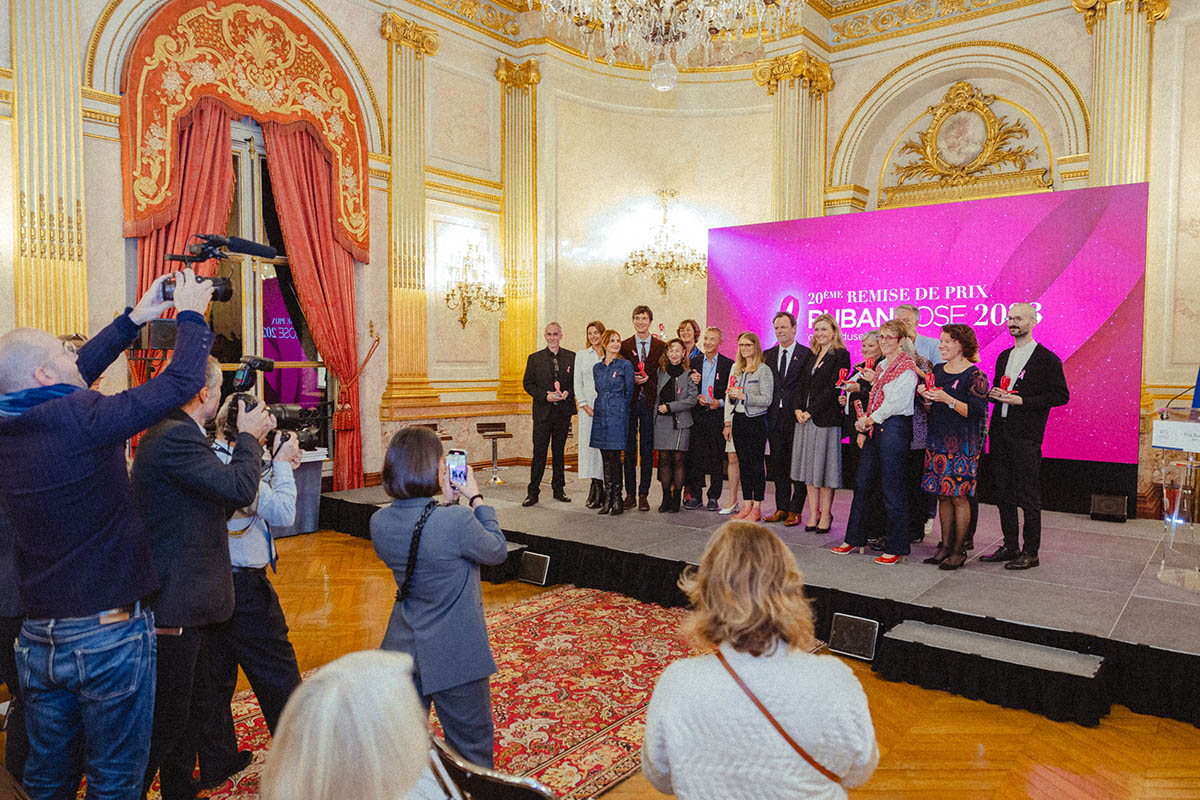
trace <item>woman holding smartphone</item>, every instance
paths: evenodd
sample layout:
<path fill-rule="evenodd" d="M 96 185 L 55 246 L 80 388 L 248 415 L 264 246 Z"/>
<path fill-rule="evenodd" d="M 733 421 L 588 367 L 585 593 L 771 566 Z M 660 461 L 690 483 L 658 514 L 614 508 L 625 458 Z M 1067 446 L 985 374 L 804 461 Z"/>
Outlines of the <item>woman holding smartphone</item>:
<path fill-rule="evenodd" d="M 452 483 L 440 440 L 431 429 L 414 425 L 398 431 L 389 442 L 381 482 L 394 501 L 371 516 L 371 538 L 377 554 L 394 573 L 398 591 L 381 649 L 409 653 L 414 661 L 413 682 L 426 710 L 435 705 L 448 743 L 472 763 L 490 768 L 493 764 L 493 728 L 489 678 L 496 670 L 487 636 L 483 612 L 479 567 L 502 563 L 507 556 L 506 542 L 493 508 L 485 504 L 470 467 L 463 464 L 465 481 Z"/>

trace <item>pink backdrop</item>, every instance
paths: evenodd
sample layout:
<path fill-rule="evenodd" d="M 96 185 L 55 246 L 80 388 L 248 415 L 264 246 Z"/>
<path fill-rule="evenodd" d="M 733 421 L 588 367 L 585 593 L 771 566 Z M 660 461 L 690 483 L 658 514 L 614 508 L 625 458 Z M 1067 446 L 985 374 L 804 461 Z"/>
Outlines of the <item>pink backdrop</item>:
<path fill-rule="evenodd" d="M 980 366 L 992 376 L 997 355 L 1012 342 L 1003 323 L 1008 303 L 1034 301 L 1043 315 L 1033 337 L 1063 358 L 1072 402 L 1052 412 L 1043 451 L 1046 457 L 1126 463 L 1137 463 L 1146 241 L 1147 184 L 1126 185 L 715 229 L 709 231 L 708 324 L 722 328 L 730 353 L 733 335 L 748 329 L 759 334 L 765 348 L 774 342 L 771 319 L 779 308 L 796 314 L 802 341 L 807 341 L 812 319 L 824 311 L 835 315 L 855 361 L 859 358 L 861 334 L 891 317 L 895 306 L 910 302 L 921 308 L 920 333 L 937 338 L 944 323 L 973 324 L 981 346 Z"/>

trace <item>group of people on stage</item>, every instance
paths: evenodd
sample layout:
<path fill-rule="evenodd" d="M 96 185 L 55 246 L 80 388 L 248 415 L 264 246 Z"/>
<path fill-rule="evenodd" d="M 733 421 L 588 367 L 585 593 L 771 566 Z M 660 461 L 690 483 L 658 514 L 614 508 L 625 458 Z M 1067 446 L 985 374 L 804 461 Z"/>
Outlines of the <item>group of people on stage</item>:
<path fill-rule="evenodd" d="M 772 318 L 777 343 L 764 351 L 758 336 L 749 331 L 738 334 L 736 359 L 720 353 L 724 332 L 687 318 L 667 341 L 649 334 L 654 312 L 643 304 L 632 310 L 633 335 L 628 337 L 598 321 L 587 323 L 585 348 L 577 354 L 561 346 L 562 327 L 554 321 L 545 327 L 546 348 L 529 356 L 523 384 L 533 400 L 533 458 L 525 506 L 537 504 L 549 447 L 553 450 L 553 497 L 567 503 L 563 454 L 572 416 L 579 410 L 578 475 L 592 481 L 586 505 L 610 516 L 634 507 L 648 512 L 652 465 L 657 458 L 662 513 L 703 507 L 749 521 L 779 522 L 823 534 L 832 530 L 834 491 L 842 487 L 843 457 L 856 461 L 855 493 L 839 555 L 872 547 L 883 552 L 875 562 L 890 565 L 903 560 L 935 516 L 941 520 L 941 542 L 926 562 L 953 570 L 965 564 L 977 517 L 976 482 L 991 406 L 990 440 L 1005 544 L 980 560 L 1019 570 L 1037 566 L 1040 537 L 1040 449 L 1049 411 L 1070 399 L 1060 358 L 1031 338 L 1038 312 L 1031 304 L 1013 304 L 1005 321 L 1015 345 L 1000 354 L 991 383 L 978 365 L 979 342 L 971 325 L 948 324 L 937 339 L 917 334 L 918 308 L 899 305 L 893 319 L 862 336 L 862 360 L 853 365 L 836 319 L 828 313 L 815 317 L 806 347 L 797 341 L 796 317 L 782 310 Z M 766 517 L 762 511 L 768 472 L 775 485 L 775 511 Z M 727 468 L 732 489 L 728 504 L 720 501 Z M 1025 515 L 1024 545 L 1019 538 L 1018 507 Z"/>

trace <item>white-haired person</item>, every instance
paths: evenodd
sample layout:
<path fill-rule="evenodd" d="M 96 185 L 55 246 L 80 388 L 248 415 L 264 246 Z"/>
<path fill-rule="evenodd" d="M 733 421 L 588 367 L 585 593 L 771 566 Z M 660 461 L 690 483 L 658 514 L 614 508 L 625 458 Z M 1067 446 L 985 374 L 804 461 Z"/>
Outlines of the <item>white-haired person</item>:
<path fill-rule="evenodd" d="M 697 641 L 717 652 L 672 663 L 659 679 L 649 705 L 642 756 L 642 771 L 656 788 L 684 800 L 754 798 L 846 798 L 845 788 L 864 784 L 876 769 L 879 753 L 865 693 L 851 669 L 836 657 L 809 653 L 814 640 L 813 617 L 795 557 L 777 536 L 760 524 L 735 520 L 719 527 L 707 543 L 698 568 L 690 568 L 678 581 L 694 608 L 685 629 Z"/>
<path fill-rule="evenodd" d="M 425 712 L 417 696 L 412 677 L 413 658 L 408 654 L 376 650 L 349 653 L 323 667 L 294 691 L 283 710 L 261 778 L 259 789 L 261 800 L 401 800 L 414 787 L 429 761 L 429 740 Z"/>

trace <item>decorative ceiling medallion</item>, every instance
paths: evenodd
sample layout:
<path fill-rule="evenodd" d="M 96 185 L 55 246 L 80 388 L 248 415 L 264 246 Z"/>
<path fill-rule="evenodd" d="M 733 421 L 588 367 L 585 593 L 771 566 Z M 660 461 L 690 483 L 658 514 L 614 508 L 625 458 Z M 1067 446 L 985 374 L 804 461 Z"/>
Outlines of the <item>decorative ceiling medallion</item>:
<path fill-rule="evenodd" d="M 272 3 L 246 4 L 221 0 L 177 0 L 162 6 L 141 30 L 130 53 L 121 104 L 122 161 L 124 166 L 126 235 L 142 235 L 174 217 L 179 182 L 176 134 L 179 120 L 204 96 L 216 98 L 237 112 L 265 122 L 307 122 L 328 151 L 333 171 L 337 239 L 360 261 L 368 260 L 368 152 L 365 125 L 352 85 L 321 38 L 297 18 Z"/>
<path fill-rule="evenodd" d="M 1028 130 L 1019 122 L 1008 123 L 1005 118 L 997 116 L 991 107 L 996 98 L 992 95 L 986 95 L 966 81 L 959 81 L 951 87 L 940 104 L 929 107 L 928 112 L 933 118 L 928 127 L 898 151 L 901 156 L 911 154 L 917 156 L 917 160 L 907 165 L 895 164 L 898 186 L 913 178 L 926 178 L 943 184 L 960 185 L 969 182 L 976 176 L 997 171 L 1008 164 L 1016 171 L 1025 170 L 1029 162 L 1038 158 L 1036 149 L 1011 145 L 1014 140 L 1028 137 Z"/>

